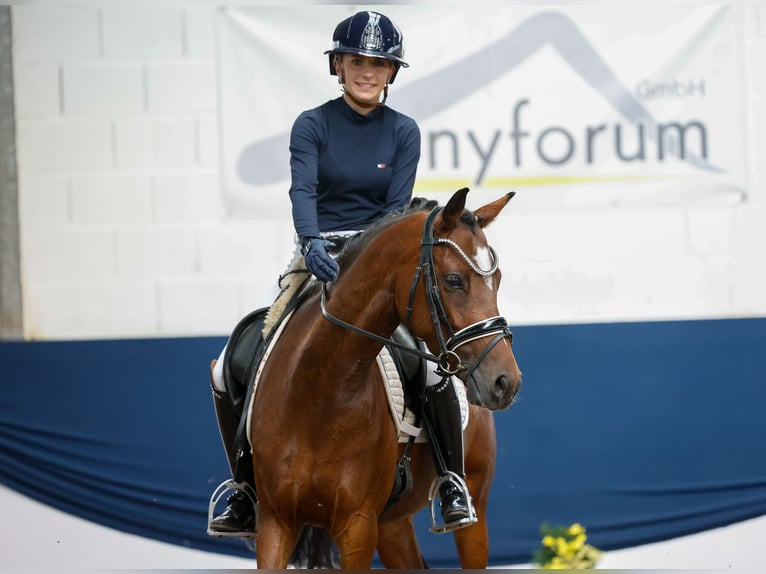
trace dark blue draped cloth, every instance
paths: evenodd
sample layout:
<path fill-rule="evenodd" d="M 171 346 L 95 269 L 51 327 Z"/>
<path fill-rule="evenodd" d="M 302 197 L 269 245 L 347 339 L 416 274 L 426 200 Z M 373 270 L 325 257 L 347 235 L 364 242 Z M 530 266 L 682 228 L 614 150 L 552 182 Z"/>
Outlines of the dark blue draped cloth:
<path fill-rule="evenodd" d="M 527 562 L 540 542 L 539 525 L 582 523 L 588 530 L 590 544 L 609 550 L 672 538 L 766 514 L 766 361 L 766 319 L 723 320 L 515 327 L 514 348 L 525 378 L 518 403 L 497 416 L 498 464 L 490 502 L 491 565 Z M 60 342 L 0 342 L 0 482 L 45 504 L 118 530 L 196 549 L 248 556 L 253 555 L 241 541 L 209 538 L 205 533 L 209 494 L 229 474 L 214 418 L 207 369 L 226 339 L 222 337 Z M 434 567 L 458 566 L 451 536 L 427 533 L 427 516 L 418 515 L 419 539 L 427 561 Z"/>

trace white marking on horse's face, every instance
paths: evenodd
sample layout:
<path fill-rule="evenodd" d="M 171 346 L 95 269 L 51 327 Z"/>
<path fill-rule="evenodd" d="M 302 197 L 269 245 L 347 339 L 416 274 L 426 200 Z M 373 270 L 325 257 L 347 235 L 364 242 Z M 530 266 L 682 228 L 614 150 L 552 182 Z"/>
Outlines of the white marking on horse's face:
<path fill-rule="evenodd" d="M 487 247 L 478 247 L 474 257 L 477 266 L 481 269 L 491 269 L 493 263 L 490 251 Z M 490 290 L 493 290 L 493 284 L 491 275 L 484 278 L 487 285 Z"/>

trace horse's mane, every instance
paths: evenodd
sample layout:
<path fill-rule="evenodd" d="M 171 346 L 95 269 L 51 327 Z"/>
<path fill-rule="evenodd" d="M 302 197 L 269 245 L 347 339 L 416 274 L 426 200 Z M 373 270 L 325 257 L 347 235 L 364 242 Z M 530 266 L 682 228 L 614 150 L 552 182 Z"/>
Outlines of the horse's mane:
<path fill-rule="evenodd" d="M 416 212 L 425 211 L 429 211 L 438 205 L 438 201 L 417 197 L 412 199 L 409 205 L 402 209 L 388 213 L 376 220 L 363 231 L 353 236 L 346 241 L 342 251 L 338 257 L 339 264 L 343 269 L 344 263 L 354 260 L 374 236 L 394 223 Z"/>
<path fill-rule="evenodd" d="M 363 250 L 373 237 L 396 222 L 414 213 L 425 211 L 430 211 L 439 206 L 437 201 L 415 196 L 407 207 L 384 215 L 370 225 L 362 232 L 348 239 L 345 243 L 342 251 L 338 258 L 339 265 L 343 268 L 344 264 L 354 260 Z M 471 227 L 476 223 L 476 218 L 472 212 L 465 210 L 460 218 L 461 222 Z"/>

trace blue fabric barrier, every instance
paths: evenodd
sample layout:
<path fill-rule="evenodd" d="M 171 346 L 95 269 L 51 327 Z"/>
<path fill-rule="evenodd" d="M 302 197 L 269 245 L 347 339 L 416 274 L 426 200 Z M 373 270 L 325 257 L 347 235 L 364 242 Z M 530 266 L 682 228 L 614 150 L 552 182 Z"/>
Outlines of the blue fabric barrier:
<path fill-rule="evenodd" d="M 518 403 L 496 416 L 499 449 L 497 471 L 490 502 L 491 565 L 528 562 L 539 541 L 539 525 L 581 523 L 588 529 L 589 543 L 607 550 L 671 538 L 766 514 L 766 460 L 763 443 L 766 433 L 766 364 L 759 355 L 766 347 L 766 319 L 724 320 L 515 327 L 514 348 L 525 378 Z M 0 342 L 0 359 L 3 369 L 0 402 L 0 482 L 43 503 L 115 529 L 200 550 L 252 556 L 242 541 L 210 538 L 205 534 L 208 497 L 229 474 L 215 423 L 207 372 L 225 337 L 56 342 Z M 458 566 L 451 536 L 428 534 L 425 512 L 416 520 L 424 555 L 433 568 Z"/>

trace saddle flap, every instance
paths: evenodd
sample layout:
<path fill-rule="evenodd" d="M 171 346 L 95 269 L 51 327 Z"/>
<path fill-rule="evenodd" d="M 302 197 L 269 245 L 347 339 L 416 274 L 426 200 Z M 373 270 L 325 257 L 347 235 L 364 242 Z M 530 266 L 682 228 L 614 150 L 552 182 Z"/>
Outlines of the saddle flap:
<path fill-rule="evenodd" d="M 224 358 L 223 372 L 226 389 L 233 403 L 238 406 L 242 405 L 248 384 L 248 375 L 256 364 L 256 356 L 261 354 L 258 347 L 263 343 L 262 333 L 263 325 L 269 308 L 260 308 L 251 312 L 240 321 L 232 332 L 227 343 L 226 351 Z"/>
<path fill-rule="evenodd" d="M 417 355 L 403 350 L 392 345 L 386 345 L 393 360 L 403 385 L 406 408 L 418 413 L 422 411 L 425 395 L 425 376 L 426 360 Z M 396 343 L 414 349 L 419 348 L 416 340 L 406 327 L 399 325 L 390 338 Z"/>

